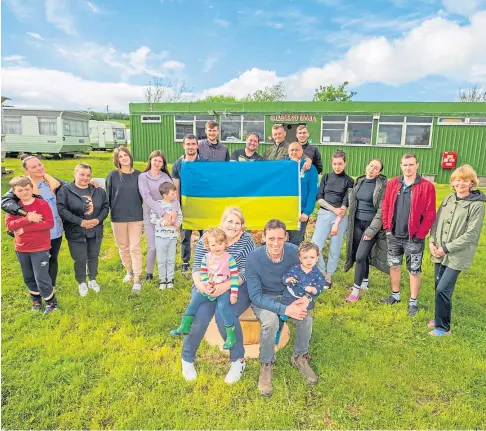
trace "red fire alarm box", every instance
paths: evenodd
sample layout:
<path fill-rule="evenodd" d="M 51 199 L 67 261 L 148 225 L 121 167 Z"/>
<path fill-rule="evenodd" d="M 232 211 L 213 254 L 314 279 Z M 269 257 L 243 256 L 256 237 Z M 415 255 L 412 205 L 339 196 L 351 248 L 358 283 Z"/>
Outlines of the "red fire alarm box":
<path fill-rule="evenodd" d="M 456 167 L 457 159 L 457 152 L 449 151 L 443 153 L 442 158 L 441 167 L 445 169 L 453 169 Z"/>

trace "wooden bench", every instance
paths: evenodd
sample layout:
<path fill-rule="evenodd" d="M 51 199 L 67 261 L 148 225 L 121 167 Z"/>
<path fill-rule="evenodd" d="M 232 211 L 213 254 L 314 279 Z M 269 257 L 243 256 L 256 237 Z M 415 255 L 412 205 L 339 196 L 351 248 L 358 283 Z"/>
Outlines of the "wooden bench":
<path fill-rule="evenodd" d="M 250 306 L 240 317 L 240 321 L 243 333 L 243 339 L 245 350 L 245 358 L 258 358 L 260 346 L 260 323 L 256 317 L 251 307 Z M 214 316 L 209 325 L 205 335 L 205 339 L 210 345 L 214 345 L 219 347 L 221 351 L 229 352 L 222 348 L 224 340 L 222 338 L 217 327 Z M 284 324 L 279 344 L 276 348 L 276 350 L 283 348 L 288 343 L 290 334 L 287 324 Z"/>

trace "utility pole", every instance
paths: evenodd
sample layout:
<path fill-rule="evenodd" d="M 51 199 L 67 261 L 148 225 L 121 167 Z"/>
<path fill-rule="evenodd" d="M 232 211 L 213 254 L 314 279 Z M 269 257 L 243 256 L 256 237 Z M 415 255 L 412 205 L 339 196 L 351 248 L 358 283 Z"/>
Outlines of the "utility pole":
<path fill-rule="evenodd" d="M 109 105 L 106 106 L 107 120 L 109 120 Z"/>

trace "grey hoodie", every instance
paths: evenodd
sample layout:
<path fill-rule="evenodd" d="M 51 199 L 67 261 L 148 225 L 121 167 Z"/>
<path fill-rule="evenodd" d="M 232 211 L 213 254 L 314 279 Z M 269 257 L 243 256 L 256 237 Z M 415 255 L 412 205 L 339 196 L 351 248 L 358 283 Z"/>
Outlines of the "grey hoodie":
<path fill-rule="evenodd" d="M 153 177 L 149 170 L 140 174 L 138 178 L 138 187 L 143 200 L 143 215 L 145 220 L 149 220 L 151 210 L 152 211 L 161 216 L 166 212 L 158 202 L 162 199 L 159 190 L 160 183 L 168 182 L 173 183 L 171 177 L 161 171 L 159 177 Z"/>

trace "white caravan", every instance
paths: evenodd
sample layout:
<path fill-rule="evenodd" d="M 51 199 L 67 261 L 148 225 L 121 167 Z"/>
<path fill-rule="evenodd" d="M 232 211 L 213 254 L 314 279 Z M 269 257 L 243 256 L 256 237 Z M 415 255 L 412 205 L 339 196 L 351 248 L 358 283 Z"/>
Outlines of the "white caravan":
<path fill-rule="evenodd" d="M 105 121 L 89 120 L 89 128 L 90 144 L 93 150 L 112 150 L 120 146 L 127 146 L 126 131 L 126 126 L 124 123 L 109 121 Z"/>

